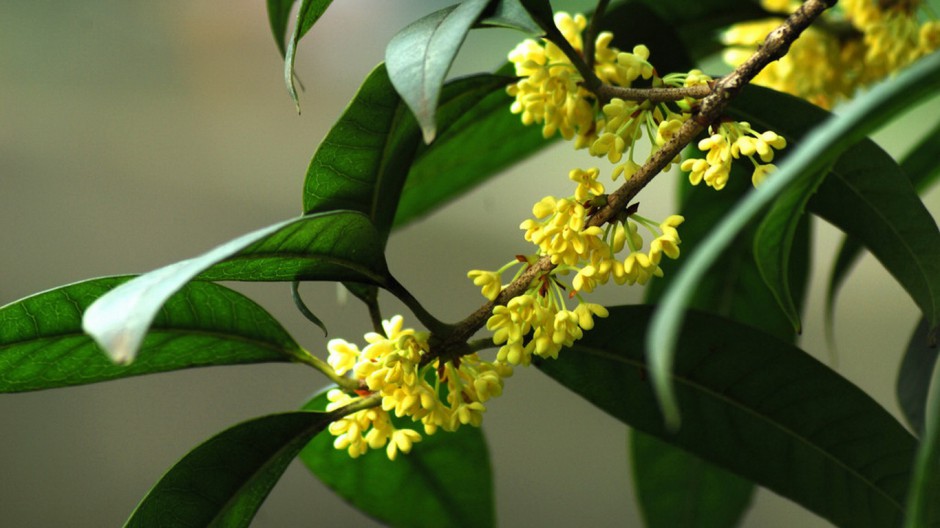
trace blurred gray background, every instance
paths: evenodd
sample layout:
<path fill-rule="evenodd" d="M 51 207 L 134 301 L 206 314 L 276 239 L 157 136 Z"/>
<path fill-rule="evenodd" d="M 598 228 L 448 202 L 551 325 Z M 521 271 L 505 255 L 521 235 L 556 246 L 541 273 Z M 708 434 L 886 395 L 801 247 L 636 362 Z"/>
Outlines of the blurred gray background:
<path fill-rule="evenodd" d="M 245 232 L 299 214 L 302 181 L 309 158 L 364 76 L 382 59 L 388 38 L 411 20 L 451 2 L 391 2 L 352 0 L 336 2 L 301 45 L 296 69 L 306 88 L 299 117 L 282 86 L 282 69 L 261 0 L 130 2 L 87 0 L 83 2 L 7 0 L 0 9 L 0 306 L 41 290 L 92 277 L 144 271 L 191 256 Z M 195 445 L 229 425 L 268 413 L 294 409 L 325 383 L 321 376 L 298 365 L 205 368 L 74 388 L 0 396 L 0 511 L 4 526 L 118 526 L 162 473 Z M 484 425 L 493 459 L 499 520 L 503 526 L 639 526 L 625 454 L 626 429 L 533 370 L 518 369 L 503 397 L 491 403 Z M 460 319 L 483 301 L 464 273 L 471 268 L 493 269 L 527 247 L 516 227 L 534 202 L 548 192 L 569 192 L 564 176 L 573 164 L 597 164 L 561 144 L 392 237 L 389 257 L 392 271 L 435 313 L 446 320 Z M 917 317 L 916 307 L 872 258 L 866 257 L 840 295 L 836 323 L 839 371 L 897 414 L 893 385 L 898 358 Z M 373 522 L 349 507 L 295 462 L 260 511 L 254 526 L 366 526 Z M 837 232 L 817 221 L 815 245 L 821 250 L 805 325 L 804 349 L 832 365 L 821 327 L 821 299 Z M 305 297 L 335 335 L 356 341 L 367 328 L 366 313 L 358 303 L 338 304 L 333 284 L 304 286 Z M 285 284 L 236 285 L 281 318 L 297 340 L 311 350 L 324 350 L 325 338 L 295 312 Z M 505 30 L 472 33 L 452 73 L 492 70 L 522 36 Z M 829 526 L 826 522 L 763 489 L 743 523 L 749 527 Z M 935 100 L 917 110 L 917 118 L 883 131 L 877 138 L 891 153 L 903 153 L 909 140 L 940 117 L 940 104 Z M 673 213 L 671 191 L 676 175 L 663 175 L 646 194 L 643 211 L 653 217 Z M 601 295 L 607 303 L 635 303 L 641 290 L 621 288 Z M 927 198 L 932 211 L 940 207 L 936 191 Z M 397 310 L 387 298 L 386 314 Z"/>

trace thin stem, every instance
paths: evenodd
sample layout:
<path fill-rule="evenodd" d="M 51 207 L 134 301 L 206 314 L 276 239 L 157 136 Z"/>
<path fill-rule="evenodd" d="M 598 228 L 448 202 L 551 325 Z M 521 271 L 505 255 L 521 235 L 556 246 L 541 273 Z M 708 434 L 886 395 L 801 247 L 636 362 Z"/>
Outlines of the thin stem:
<path fill-rule="evenodd" d="M 423 307 L 419 301 L 400 283 L 393 276 L 389 275 L 389 282 L 382 286 L 388 291 L 394 295 L 406 305 L 412 312 L 433 335 L 449 335 L 454 327 L 441 321 L 435 317 Z"/>
<path fill-rule="evenodd" d="M 706 85 L 698 85 L 687 87 L 666 87 L 634 88 L 614 86 L 607 84 L 603 84 L 594 91 L 602 105 L 614 98 L 640 102 L 647 101 L 654 103 L 677 101 L 687 98 L 702 99 L 712 94 L 715 81 Z"/>
<path fill-rule="evenodd" d="M 328 363 L 322 360 L 306 350 L 303 350 L 299 353 L 293 356 L 299 362 L 310 366 L 318 370 L 340 387 L 348 391 L 354 391 L 360 388 L 360 383 L 356 380 L 339 375 Z"/>
<path fill-rule="evenodd" d="M 335 420 L 362 410 L 375 407 L 381 404 L 382 398 L 381 394 L 374 394 L 369 396 L 352 402 L 331 412 Z"/>

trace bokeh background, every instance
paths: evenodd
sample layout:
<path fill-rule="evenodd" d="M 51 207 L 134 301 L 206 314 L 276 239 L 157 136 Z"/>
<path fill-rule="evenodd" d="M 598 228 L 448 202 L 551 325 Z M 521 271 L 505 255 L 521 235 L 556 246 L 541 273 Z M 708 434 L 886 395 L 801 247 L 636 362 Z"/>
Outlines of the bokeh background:
<path fill-rule="evenodd" d="M 302 180 L 310 157 L 365 75 L 383 58 L 385 42 L 402 26 L 450 1 L 400 2 L 349 0 L 335 3 L 301 45 L 296 69 L 307 90 L 301 94 L 303 113 L 298 116 L 282 84 L 282 68 L 261 0 L 128 2 L 109 0 L 11 2 L 0 5 L 0 306 L 37 291 L 96 276 L 141 272 L 194 255 L 245 232 L 300 214 Z M 73 388 L 0 396 L 0 511 L 3 526 L 119 526 L 154 482 L 187 451 L 226 426 L 267 413 L 295 409 L 325 383 L 315 372 L 296 365 L 205 368 Z M 492 453 L 499 520 L 503 526 L 640 526 L 625 455 L 626 428 L 533 370 L 518 369 L 503 397 L 491 403 L 484 426 Z M 575 163 L 593 163 L 563 144 L 525 162 L 444 209 L 391 236 L 389 261 L 393 271 L 431 310 L 446 320 L 460 319 L 483 300 L 464 274 L 470 268 L 494 268 L 526 247 L 516 227 L 533 202 L 548 192 L 567 192 L 564 175 Z M 823 290 L 838 232 L 816 221 L 814 243 L 819 252 L 802 343 L 807 352 L 832 365 L 897 415 L 893 384 L 900 353 L 917 318 L 916 306 L 870 256 L 863 259 L 840 296 L 836 320 L 837 352 L 826 348 L 821 321 Z M 261 509 L 254 526 L 368 526 L 375 523 L 348 506 L 295 462 Z M 333 284 L 305 285 L 303 294 L 335 335 L 357 340 L 367 327 L 365 310 L 355 302 L 339 303 Z M 274 313 L 300 342 L 312 350 L 324 350 L 325 337 L 294 311 L 286 284 L 235 285 Z M 452 73 L 456 74 L 495 69 L 521 35 L 500 29 L 473 32 Z M 829 526 L 826 522 L 766 490 L 759 491 L 743 525 L 751 527 Z M 919 132 L 940 118 L 940 103 L 935 99 L 916 110 L 915 117 L 881 131 L 876 139 L 893 154 L 902 154 Z M 671 214 L 674 175 L 663 175 L 647 193 L 643 209 L 653 217 Z M 637 302 L 639 289 L 603 292 L 608 304 Z M 940 194 L 926 198 L 932 210 L 940 210 Z M 556 2 L 556 7 L 575 9 L 586 2 Z M 386 314 L 398 309 L 386 298 Z"/>

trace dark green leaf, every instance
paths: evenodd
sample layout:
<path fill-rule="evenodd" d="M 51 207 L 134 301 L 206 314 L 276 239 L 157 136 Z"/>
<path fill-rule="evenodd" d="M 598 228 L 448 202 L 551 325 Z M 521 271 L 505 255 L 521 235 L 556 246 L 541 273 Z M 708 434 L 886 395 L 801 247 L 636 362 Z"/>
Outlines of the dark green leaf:
<path fill-rule="evenodd" d="M 826 169 L 815 173 L 808 173 L 791 184 L 774 203 L 760 224 L 754 239 L 754 253 L 758 268 L 764 281 L 770 288 L 778 303 L 787 317 L 796 333 L 801 333 L 801 322 L 799 306 L 791 294 L 789 264 L 791 260 L 791 253 L 798 226 L 805 218 L 804 214 L 807 203 L 827 173 Z"/>
<path fill-rule="evenodd" d="M 927 404 L 925 429 L 916 457 L 914 473 L 908 498 L 906 528 L 919 528 L 925 526 L 936 526 L 936 520 L 940 518 L 940 369 L 935 365 L 933 369 L 933 389 L 930 394 Z"/>
<path fill-rule="evenodd" d="M 329 424 L 331 414 L 305 411 L 271 415 L 244 422 L 220 433 L 194 449 L 168 471 L 141 502 L 125 525 L 126 528 L 165 527 L 247 527 L 264 500 L 290 463 L 310 439 Z"/>
<path fill-rule="evenodd" d="M 269 21 L 271 29 L 279 51 L 283 57 L 286 53 L 287 37 L 287 30 L 288 22 L 291 10 L 297 0 L 267 0 L 266 4 Z"/>
<path fill-rule="evenodd" d="M 931 186 L 940 174 L 940 161 L 936 155 L 940 148 L 940 122 L 910 151 L 900 164 L 902 171 L 911 181 L 916 191 L 921 194 Z M 826 309 L 827 325 L 831 325 L 832 314 L 834 309 L 835 298 L 839 288 L 846 278 L 849 271 L 861 253 L 863 246 L 857 239 L 845 236 L 836 255 L 830 275 L 826 298 Z"/>
<path fill-rule="evenodd" d="M 553 142 L 542 138 L 540 127 L 523 125 L 518 115 L 511 114 L 509 109 L 512 99 L 501 90 L 490 94 L 476 105 L 459 114 L 448 131 L 440 130 L 437 139 L 425 149 L 421 149 L 408 175 L 395 220 L 395 226 L 399 227 L 426 214 L 487 180 L 509 166 L 522 160 Z M 603 18 L 602 27 L 615 29 L 614 45 L 624 49 L 631 49 L 636 43 L 645 42 L 651 47 L 655 64 L 670 71 L 690 68 L 692 63 L 684 51 L 674 45 L 675 32 L 644 5 L 635 5 L 632 11 L 619 10 Z M 443 119 L 446 105 L 442 103 L 438 115 Z M 503 67 L 499 73 L 511 73 L 511 67 Z"/>
<path fill-rule="evenodd" d="M 748 506 L 753 485 L 668 443 L 631 430 L 632 441 L 642 443 L 643 456 L 634 456 L 632 462 L 638 499 L 648 526 L 732 526 Z M 757 228 L 752 225 L 739 235 L 715 263 L 708 280 L 699 285 L 690 304 L 695 308 L 724 316 L 763 330 L 787 341 L 793 341 L 793 328 L 760 275 L 753 254 L 753 242 Z M 682 205 L 681 214 L 691 219 L 680 227 L 683 258 L 662 263 L 667 279 L 653 282 L 647 289 L 647 302 L 654 303 L 661 296 L 668 279 L 709 234 L 712 226 L 752 188 L 748 169 L 739 165 L 734 167 L 728 184 L 720 193 L 703 186 L 691 186 L 686 179 L 681 182 Z M 808 274 L 809 234 L 807 217 L 802 216 L 803 220 L 799 225 L 790 270 L 793 296 L 801 301 L 805 293 Z M 686 465 L 686 472 L 663 471 L 663 464 Z M 677 521 L 676 516 L 694 516 L 698 524 Z"/>
<path fill-rule="evenodd" d="M 204 366 L 266 362 L 287 361 L 304 352 L 271 315 L 241 294 L 212 283 L 191 283 L 169 298 L 154 320 L 150 332 L 144 340 L 138 360 L 127 366 L 115 365 L 81 328 L 82 313 L 95 299 L 129 279 L 115 277 L 89 280 L 37 294 L 0 308 L 0 392 L 17 392 L 91 383 L 138 375 Z"/>
<path fill-rule="evenodd" d="M 734 474 L 716 467 L 696 456 L 637 430 L 631 430 L 630 441 L 634 473 L 634 485 L 646 527 L 652 528 L 726 528 L 736 526 L 744 512 L 750 505 L 754 484 Z"/>
<path fill-rule="evenodd" d="M 416 219 L 456 197 L 548 144 L 537 127 L 525 127 L 517 115 L 510 114 L 509 107 L 511 100 L 501 88 L 497 88 L 476 105 L 469 109 L 445 132 L 440 133 L 434 142 L 420 153 L 408 174 L 395 219 L 395 225 L 400 226 Z"/>
<path fill-rule="evenodd" d="M 831 118 L 806 137 L 779 170 L 717 225 L 701 251 L 688 260 L 670 286 L 653 321 L 648 346 L 652 379 L 659 395 L 666 420 L 673 425 L 678 422 L 679 413 L 670 384 L 669 371 L 674 360 L 675 342 L 686 306 L 695 289 L 722 251 L 755 216 L 795 179 L 804 174 L 822 170 L 868 133 L 898 114 L 901 110 L 933 94 L 940 83 L 940 53 L 925 58 L 897 76 L 876 86 L 847 105 L 843 114 Z M 911 230 L 897 228 L 897 223 L 908 223 L 926 210 L 908 185 L 907 192 L 913 199 L 915 210 L 895 211 L 901 216 L 886 220 L 877 194 L 866 194 L 873 191 L 880 192 L 897 180 L 891 178 L 857 179 L 828 177 L 811 203 L 811 209 L 850 232 L 872 214 L 879 216 L 873 220 L 881 229 L 874 233 L 866 233 L 868 244 L 900 253 L 876 255 L 909 292 L 925 313 L 932 326 L 936 326 L 940 311 L 936 310 L 940 293 L 940 259 L 932 255 L 940 246 L 935 240 L 939 236 L 935 223 L 910 225 Z M 908 235 L 931 229 L 929 241 L 907 239 Z M 905 193 L 904 186 L 893 185 L 891 201 Z M 929 252 L 909 254 L 911 249 L 927 245 Z M 915 262 L 899 262 L 898 254 L 913 258 Z M 858 162 L 855 158 L 846 155 L 846 162 Z"/>
<path fill-rule="evenodd" d="M 371 219 L 383 236 L 387 236 L 404 180 L 413 158 L 419 139 L 417 126 L 391 85 L 384 65 L 379 65 L 365 80 L 356 96 L 319 146 L 310 163 L 304 185 L 303 207 L 306 213 L 343 209 L 360 211 Z"/>
<path fill-rule="evenodd" d="M 901 410 L 910 427 L 919 435 L 923 435 L 925 427 L 925 410 L 932 373 L 938 357 L 938 350 L 935 345 L 931 346 L 927 322 L 921 319 L 910 340 L 899 370 L 896 386 L 896 393 Z"/>
<path fill-rule="evenodd" d="M 519 0 L 494 0 L 483 13 L 479 22 L 480 26 L 501 27 L 515 29 L 533 36 L 543 33 L 540 28 L 528 13 Z"/>
<path fill-rule="evenodd" d="M 84 314 L 83 327 L 108 353 L 115 362 L 128 363 L 132 361 L 152 321 L 165 301 L 185 284 L 198 276 L 205 280 L 291 281 L 296 280 L 346 280 L 382 284 L 388 276 L 379 237 L 366 217 L 346 210 L 288 220 L 244 235 L 194 258 L 154 270 L 116 288 L 93 303 Z"/>
<path fill-rule="evenodd" d="M 333 0 L 302 0 L 293 32 L 284 52 L 285 58 L 284 79 L 290 96 L 299 112 L 300 108 L 299 101 L 294 83 L 294 67 L 297 45 L 299 41 L 313 26 L 331 4 Z M 280 23 L 286 28 L 286 21 Z M 270 16 L 270 2 L 273 0 L 269 0 L 269 18 Z M 284 13 L 282 8 L 278 13 Z M 272 28 L 275 26 L 272 21 Z"/>
<path fill-rule="evenodd" d="M 392 87 L 384 69 L 381 65 L 366 79 L 360 91 L 318 149 L 310 163 L 304 188 L 304 207 L 306 211 L 321 211 L 344 207 L 360 211 L 368 215 L 384 236 L 388 234 L 408 172 L 414 160 L 416 148 L 422 157 L 451 142 L 452 129 L 460 129 L 468 113 L 474 113 L 481 100 L 496 91 L 501 91 L 509 80 L 508 76 L 478 75 L 449 81 L 444 88 L 438 113 L 439 137 L 430 147 L 419 146 L 419 133 L 414 120 Z M 464 145 L 462 152 L 472 149 L 473 145 Z M 509 114 L 507 105 L 501 109 Z"/>
<path fill-rule="evenodd" d="M 492 480 L 488 451 L 481 429 L 465 425 L 454 433 L 440 432 L 423 438 L 407 455 L 399 455 L 395 461 L 390 461 L 383 450 L 373 450 L 355 459 L 333 447 L 333 438 L 327 431 L 315 437 L 300 454 L 300 458 L 317 477 L 360 510 L 392 526 L 421 527 L 455 526 L 486 527 L 495 525 Z M 325 408 L 325 397 L 322 393 L 306 405 L 307 410 Z"/>
<path fill-rule="evenodd" d="M 879 527 L 897 525 L 902 518 L 916 440 L 868 395 L 799 349 L 755 329 L 714 316 L 690 311 L 678 342 L 679 350 L 674 367 L 668 373 L 684 412 L 681 428 L 671 433 L 662 420 L 643 351 L 653 309 L 647 306 L 617 307 L 570 349 L 561 351 L 558 360 L 538 362 L 540 369 L 624 423 L 675 445 L 783 495 L 840 526 Z"/>
<path fill-rule="evenodd" d="M 446 75 L 470 29 L 491 0 L 466 0 L 462 3 L 439 10 L 408 25 L 393 37 L 387 46 L 385 55 L 389 78 L 397 91 L 414 114 L 422 130 L 425 143 L 430 143 L 436 136 L 436 111 L 441 91 Z"/>

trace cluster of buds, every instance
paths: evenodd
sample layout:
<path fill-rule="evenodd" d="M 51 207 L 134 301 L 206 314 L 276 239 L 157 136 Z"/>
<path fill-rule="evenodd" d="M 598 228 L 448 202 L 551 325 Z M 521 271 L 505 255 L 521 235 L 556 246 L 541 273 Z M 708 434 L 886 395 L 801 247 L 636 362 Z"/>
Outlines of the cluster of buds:
<path fill-rule="evenodd" d="M 372 332 L 365 335 L 366 347 L 361 350 L 354 344 L 336 338 L 328 343 L 328 364 L 340 375 L 350 373 L 362 388 L 353 395 L 338 389 L 329 390 L 327 411 L 331 411 L 376 394 L 381 396 L 381 406 L 357 411 L 331 423 L 328 430 L 335 436 L 334 447 L 346 450 L 354 459 L 371 449 L 385 448 L 388 458 L 394 460 L 399 452 L 408 453 L 414 443 L 421 440 L 421 434 L 412 428 L 396 426 L 396 419 L 407 419 L 421 426 L 425 434 L 434 434 L 437 430 L 454 431 L 462 425 L 480 426 L 485 401 L 502 393 L 504 378 L 512 375 L 512 367 L 504 362 L 486 362 L 474 353 L 445 363 L 439 358 L 422 365 L 422 360 L 429 351 L 428 333 L 403 328 L 403 317 L 397 316 L 383 322 L 384 335 Z"/>

